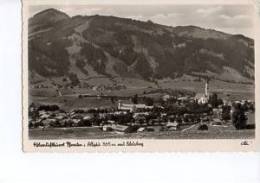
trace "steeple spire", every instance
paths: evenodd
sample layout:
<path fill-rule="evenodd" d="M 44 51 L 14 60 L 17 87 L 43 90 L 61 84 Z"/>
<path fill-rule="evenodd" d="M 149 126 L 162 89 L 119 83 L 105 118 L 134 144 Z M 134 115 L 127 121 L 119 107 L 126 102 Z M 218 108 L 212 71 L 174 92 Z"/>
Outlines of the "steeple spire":
<path fill-rule="evenodd" d="M 209 91 L 208 93 L 209 87 L 209 78 L 207 76 L 205 84 L 205 97 L 209 97 Z"/>

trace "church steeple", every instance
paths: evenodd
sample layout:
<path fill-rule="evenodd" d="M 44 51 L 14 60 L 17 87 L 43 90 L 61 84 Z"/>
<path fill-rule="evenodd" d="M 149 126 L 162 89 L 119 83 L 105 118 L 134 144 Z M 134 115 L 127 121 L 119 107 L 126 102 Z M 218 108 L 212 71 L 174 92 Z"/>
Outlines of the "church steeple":
<path fill-rule="evenodd" d="M 205 87 L 205 97 L 207 97 L 208 99 L 209 95 L 209 78 L 206 78 Z"/>

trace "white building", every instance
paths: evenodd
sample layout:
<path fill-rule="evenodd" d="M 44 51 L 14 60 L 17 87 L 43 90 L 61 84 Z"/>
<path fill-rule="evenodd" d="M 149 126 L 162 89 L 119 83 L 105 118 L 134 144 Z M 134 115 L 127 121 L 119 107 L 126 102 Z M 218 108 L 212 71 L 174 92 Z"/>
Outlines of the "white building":
<path fill-rule="evenodd" d="M 169 100 L 170 99 L 170 95 L 167 94 L 162 97 L 163 101 L 165 101 L 165 102 Z"/>
<path fill-rule="evenodd" d="M 152 106 L 148 106 L 144 104 L 122 104 L 120 100 L 118 103 L 118 109 L 121 110 L 127 110 L 131 112 L 136 111 L 138 109 L 151 109 L 154 107 Z"/>
<path fill-rule="evenodd" d="M 197 103 L 203 104 L 208 103 L 209 97 L 209 80 L 207 79 L 205 83 L 205 93 L 197 93 L 195 97 L 195 101 L 196 100 L 199 102 Z"/>
<path fill-rule="evenodd" d="M 196 93 L 195 100 L 197 100 L 199 104 L 203 104 L 208 103 L 208 97 L 204 96 L 206 95 L 202 93 L 198 93 L 197 95 Z"/>

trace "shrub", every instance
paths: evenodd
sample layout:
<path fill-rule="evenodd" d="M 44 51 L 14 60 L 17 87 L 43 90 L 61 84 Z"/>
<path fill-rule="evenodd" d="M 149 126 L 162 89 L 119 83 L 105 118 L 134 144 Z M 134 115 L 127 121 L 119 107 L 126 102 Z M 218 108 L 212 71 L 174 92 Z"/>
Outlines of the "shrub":
<path fill-rule="evenodd" d="M 40 110 L 51 111 L 55 111 L 60 109 L 58 105 L 41 105 L 40 107 L 39 105 L 38 112 Z"/>
<path fill-rule="evenodd" d="M 247 117 L 246 119 L 245 113 L 240 103 L 235 104 L 233 105 L 234 111 L 232 114 L 232 122 L 236 129 L 242 129 L 246 127 Z"/>

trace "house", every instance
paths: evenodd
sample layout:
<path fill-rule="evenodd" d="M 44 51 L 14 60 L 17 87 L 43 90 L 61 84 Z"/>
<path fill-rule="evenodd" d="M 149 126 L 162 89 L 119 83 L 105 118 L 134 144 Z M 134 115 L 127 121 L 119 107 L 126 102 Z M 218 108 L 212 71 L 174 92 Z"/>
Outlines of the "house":
<path fill-rule="evenodd" d="M 107 132 L 108 131 L 112 131 L 113 130 L 111 126 L 109 125 L 104 125 L 102 128 L 102 130 Z"/>
<path fill-rule="evenodd" d="M 213 112 L 212 110 L 213 114 L 212 117 L 217 119 L 221 119 L 222 113 L 222 108 L 213 108 Z"/>
<path fill-rule="evenodd" d="M 173 131 L 178 130 L 179 126 L 179 124 L 175 121 L 173 122 L 167 122 L 166 127 L 168 127 L 170 131 Z"/>
<path fill-rule="evenodd" d="M 167 94 L 163 96 L 162 99 L 162 100 L 166 102 L 167 101 L 170 99 L 170 95 Z"/>
<path fill-rule="evenodd" d="M 115 131 L 121 133 L 129 133 L 136 132 L 137 128 L 133 126 L 119 125 L 112 125 L 111 128 Z"/>
<path fill-rule="evenodd" d="M 94 118 L 94 115 L 92 114 L 85 114 L 83 118 L 83 120 L 90 120 Z"/>
<path fill-rule="evenodd" d="M 185 96 L 183 97 L 179 97 L 176 99 L 180 102 L 184 102 L 189 100 L 189 97 Z"/>
<path fill-rule="evenodd" d="M 144 117 L 149 115 L 149 113 L 147 112 L 138 112 L 140 113 L 135 113 L 133 114 L 133 118 L 136 119 L 140 117 Z"/>

